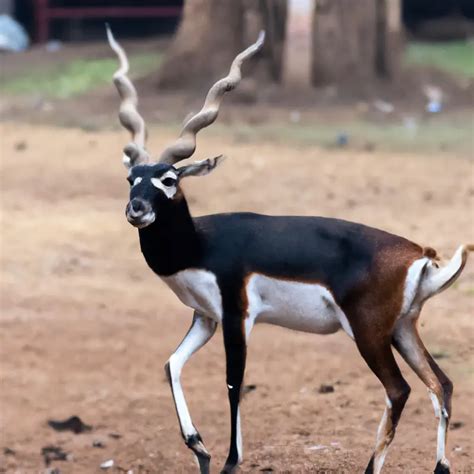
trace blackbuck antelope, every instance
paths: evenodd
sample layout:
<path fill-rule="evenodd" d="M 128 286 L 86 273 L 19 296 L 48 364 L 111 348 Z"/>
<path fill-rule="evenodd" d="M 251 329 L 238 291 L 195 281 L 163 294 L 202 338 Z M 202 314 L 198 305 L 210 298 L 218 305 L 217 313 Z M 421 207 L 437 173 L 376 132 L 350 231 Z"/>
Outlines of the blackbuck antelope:
<path fill-rule="evenodd" d="M 446 457 L 446 439 L 451 410 L 452 383 L 425 348 L 416 326 L 425 300 L 449 287 L 461 273 L 472 245 L 460 246 L 446 266 L 439 266 L 436 252 L 398 236 L 362 225 L 332 218 L 258 215 L 251 213 L 233 213 L 191 217 L 180 182 L 184 177 L 208 175 L 222 161 L 219 157 L 178 167 L 177 163 L 190 157 L 196 149 L 196 133 L 215 122 L 223 95 L 237 86 L 240 80 L 242 63 L 261 49 L 265 33 L 260 34 L 258 40 L 234 59 L 229 74 L 211 87 L 201 111 L 187 120 L 177 141 L 164 150 L 158 162 L 152 162 L 145 148 L 146 134 L 145 124 L 137 109 L 137 92 L 127 75 L 129 67 L 126 54 L 107 28 L 109 43 L 121 62 L 113 80 L 121 99 L 119 118 L 122 125 L 132 133 L 132 141 L 124 149 L 124 159 L 131 188 L 126 214 L 128 221 L 138 229 L 141 249 L 148 265 L 194 313 L 190 329 L 165 366 L 171 389 L 183 438 L 198 460 L 201 473 L 209 473 L 210 457 L 188 411 L 180 380 L 182 368 L 191 355 L 207 343 L 214 333 L 218 324 L 222 324 L 226 358 L 227 383 L 231 417 L 230 448 L 223 472 L 232 472 L 242 460 L 242 441 L 239 404 L 246 361 L 246 348 L 252 328 L 256 322 L 265 322 L 297 330 L 321 334 L 333 333 L 342 328 L 355 342 L 362 356 L 386 390 L 386 406 L 377 434 L 375 448 L 365 472 L 379 473 L 410 391 L 392 353 L 393 345 L 428 388 L 438 421 L 436 473 L 449 473 L 449 463 Z"/>

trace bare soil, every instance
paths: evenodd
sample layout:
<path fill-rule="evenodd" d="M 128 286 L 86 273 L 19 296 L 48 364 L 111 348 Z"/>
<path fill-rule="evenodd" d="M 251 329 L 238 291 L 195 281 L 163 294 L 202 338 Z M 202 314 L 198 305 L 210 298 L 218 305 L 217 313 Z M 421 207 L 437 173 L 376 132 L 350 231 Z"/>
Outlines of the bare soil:
<path fill-rule="evenodd" d="M 140 254 L 136 231 L 127 224 L 123 212 L 129 190 L 120 161 L 122 146 L 129 137 L 120 131 L 92 131 L 10 123 L 2 124 L 1 320 L 0 472 L 35 473 L 46 471 L 41 448 L 53 444 L 70 454 L 69 460 L 51 463 L 63 473 L 95 473 L 103 461 L 113 459 L 116 465 L 108 472 L 195 473 L 194 458 L 182 442 L 171 397 L 162 367 L 190 325 L 191 312 L 150 272 Z M 246 210 L 276 214 L 318 214 L 358 221 L 404 235 L 449 257 L 459 244 L 474 241 L 473 208 L 474 192 L 472 160 L 444 152 L 438 156 L 309 149 L 304 150 L 270 143 L 237 145 L 210 132 L 200 138 L 198 157 L 227 153 L 231 158 L 213 175 L 184 184 L 194 214 Z M 256 327 L 250 341 L 246 383 L 257 385 L 243 400 L 244 472 L 339 473 L 363 472 L 371 452 L 384 404 L 384 390 L 359 355 L 353 342 L 343 333 L 322 337 L 264 325 Z M 450 432 L 448 453 L 456 472 L 474 472 L 473 354 L 474 264 L 471 260 L 457 284 L 425 305 L 421 334 L 455 384 L 453 421 L 457 428 Z M 213 472 L 223 465 L 228 444 L 229 423 L 222 342 L 220 333 L 190 361 L 182 376 L 191 414 L 213 457 Z M 400 365 L 413 389 L 386 464 L 386 473 L 430 473 L 435 466 L 436 422 L 425 388 L 404 363 Z M 94 429 L 84 434 L 58 433 L 47 426 L 47 420 L 73 416 L 78 415 Z M 172 138 L 168 129 L 151 128 L 151 149 L 156 152 Z M 320 384 L 332 384 L 335 392 L 319 393 Z M 102 441 L 104 448 L 93 447 L 93 441 Z"/>

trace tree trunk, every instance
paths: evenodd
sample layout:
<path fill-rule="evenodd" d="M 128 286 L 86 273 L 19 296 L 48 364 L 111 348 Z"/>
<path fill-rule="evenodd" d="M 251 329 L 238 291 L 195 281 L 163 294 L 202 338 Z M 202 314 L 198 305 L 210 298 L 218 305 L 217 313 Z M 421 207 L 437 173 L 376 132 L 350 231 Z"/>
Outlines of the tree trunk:
<path fill-rule="evenodd" d="M 344 83 L 370 83 L 371 79 L 378 77 L 386 78 L 393 76 L 398 69 L 400 46 L 400 0 L 318 0 L 314 11 L 313 22 L 312 80 L 315 86 Z"/>
<path fill-rule="evenodd" d="M 284 60 L 284 84 L 288 87 L 300 90 L 305 89 L 311 86 L 311 40 L 312 34 L 311 30 L 312 26 L 311 21 L 314 8 L 314 0 L 288 0 L 289 8 L 288 14 Z"/>
<path fill-rule="evenodd" d="M 177 33 L 160 70 L 159 85 L 163 87 L 182 88 L 193 84 L 197 85 L 219 77 L 230 63 L 242 44 L 242 21 L 241 0 L 186 0 L 184 7 L 183 16 Z"/>
<path fill-rule="evenodd" d="M 288 13 L 287 0 L 260 0 L 260 8 L 261 23 L 266 32 L 267 36 L 266 46 L 264 50 L 264 57 L 268 60 L 267 68 L 271 78 L 275 81 L 279 82 L 282 78 L 283 58 L 284 47 L 286 36 L 287 15 Z"/>
<path fill-rule="evenodd" d="M 175 38 L 160 69 L 158 85 L 165 88 L 194 88 L 214 81 L 226 73 L 235 55 L 256 40 L 259 30 L 263 28 L 267 31 L 267 37 L 263 51 L 257 59 L 253 58 L 248 64 L 244 65 L 247 74 L 249 70 L 255 73 L 262 71 L 268 77 L 279 80 L 281 72 L 281 61 L 286 13 L 286 0 L 186 0 L 182 19 Z"/>
<path fill-rule="evenodd" d="M 375 72 L 378 77 L 386 79 L 392 79 L 398 74 L 401 57 L 402 45 L 401 22 L 401 7 L 400 0 L 376 0 L 375 10 L 376 20 L 376 40 L 375 63 Z"/>

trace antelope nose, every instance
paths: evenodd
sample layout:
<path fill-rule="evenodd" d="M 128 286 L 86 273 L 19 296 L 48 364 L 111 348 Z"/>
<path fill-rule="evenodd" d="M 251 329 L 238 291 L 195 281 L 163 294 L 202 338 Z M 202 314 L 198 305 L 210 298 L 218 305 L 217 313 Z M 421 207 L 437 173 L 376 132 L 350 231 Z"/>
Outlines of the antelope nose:
<path fill-rule="evenodd" d="M 141 214 L 145 212 L 146 208 L 144 201 L 140 199 L 135 198 L 131 200 L 130 205 L 132 211 L 136 214 Z"/>
<path fill-rule="evenodd" d="M 151 211 L 151 207 L 149 203 L 139 198 L 134 198 L 127 204 L 126 213 L 130 218 L 139 218 Z"/>

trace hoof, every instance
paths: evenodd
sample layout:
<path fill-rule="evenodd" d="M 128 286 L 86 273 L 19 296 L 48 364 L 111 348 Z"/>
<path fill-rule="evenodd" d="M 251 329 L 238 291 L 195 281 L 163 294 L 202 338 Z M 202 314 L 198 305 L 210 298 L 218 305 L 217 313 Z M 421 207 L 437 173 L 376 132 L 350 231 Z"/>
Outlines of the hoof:
<path fill-rule="evenodd" d="M 238 465 L 228 464 L 227 463 L 221 471 L 220 474 L 233 474 L 237 472 L 238 470 Z"/>
<path fill-rule="evenodd" d="M 200 470 L 200 474 L 209 474 L 210 470 L 210 460 L 211 456 L 207 451 L 198 432 L 185 440 L 186 444 L 194 453 L 198 461 Z"/>
<path fill-rule="evenodd" d="M 374 464 L 374 456 L 372 456 L 369 462 L 365 471 L 365 474 L 373 474 Z"/>
<path fill-rule="evenodd" d="M 449 474 L 450 472 L 450 467 L 443 464 L 440 462 L 438 462 L 435 468 L 434 473 L 435 474 Z"/>
<path fill-rule="evenodd" d="M 210 474 L 210 456 L 207 457 L 203 456 L 196 455 L 196 457 L 198 461 L 200 470 L 200 474 Z"/>

